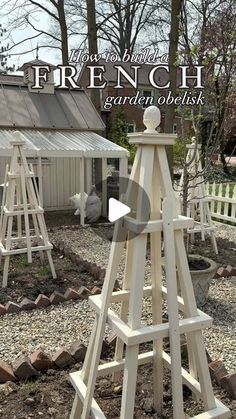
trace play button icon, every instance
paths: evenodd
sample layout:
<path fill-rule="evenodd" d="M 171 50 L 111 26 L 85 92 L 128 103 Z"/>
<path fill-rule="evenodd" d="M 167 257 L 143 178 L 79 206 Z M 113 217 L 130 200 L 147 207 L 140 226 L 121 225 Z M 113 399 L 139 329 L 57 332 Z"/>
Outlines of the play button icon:
<path fill-rule="evenodd" d="M 131 212 L 131 208 L 128 206 L 113 198 L 111 198 L 109 199 L 108 218 L 110 222 L 114 222 Z"/>
<path fill-rule="evenodd" d="M 124 177 L 113 176 L 105 180 L 94 185 L 89 195 L 94 196 L 94 189 L 102 204 L 105 204 L 106 213 L 98 221 L 90 223 L 90 227 L 96 235 L 105 240 L 124 241 L 124 233 L 127 237 L 127 240 L 131 240 L 141 233 L 145 228 L 150 216 L 150 200 L 145 190 L 135 181 Z M 132 224 L 132 219 L 137 220 L 137 208 L 138 202 L 142 202 L 142 209 L 143 213 L 141 223 L 137 228 L 137 226 Z M 120 227 L 121 233 L 114 239 L 113 235 L 115 222 L 121 218 Z M 103 198 L 102 192 L 106 190 L 106 202 Z M 127 219 L 122 218 L 127 215 L 128 215 Z M 89 209 L 93 211 L 93 206 Z M 123 195 L 123 199 L 119 197 Z M 129 227 L 133 226 L 133 230 Z M 94 210 L 96 212 L 96 207 Z"/>

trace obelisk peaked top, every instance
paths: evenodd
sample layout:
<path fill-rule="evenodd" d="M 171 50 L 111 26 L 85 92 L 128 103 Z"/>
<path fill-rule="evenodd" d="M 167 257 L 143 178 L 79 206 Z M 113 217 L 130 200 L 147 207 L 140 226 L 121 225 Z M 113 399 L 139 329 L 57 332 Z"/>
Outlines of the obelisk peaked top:
<path fill-rule="evenodd" d="M 161 118 L 161 114 L 159 108 L 155 106 L 149 106 L 145 111 L 143 117 L 143 122 L 146 127 L 145 133 L 152 133 L 157 134 L 156 128 L 160 125 Z"/>
<path fill-rule="evenodd" d="M 14 131 L 13 133 L 14 139 L 10 141 L 10 144 L 13 146 L 21 146 L 25 145 L 25 142 L 23 138 L 24 138 L 21 132 L 19 131 Z"/>
<path fill-rule="evenodd" d="M 198 149 L 201 149 L 201 144 L 197 144 L 196 146 L 196 138 L 194 135 L 191 139 L 191 143 L 186 145 L 186 148 L 189 149 L 196 149 L 194 148 Z"/>

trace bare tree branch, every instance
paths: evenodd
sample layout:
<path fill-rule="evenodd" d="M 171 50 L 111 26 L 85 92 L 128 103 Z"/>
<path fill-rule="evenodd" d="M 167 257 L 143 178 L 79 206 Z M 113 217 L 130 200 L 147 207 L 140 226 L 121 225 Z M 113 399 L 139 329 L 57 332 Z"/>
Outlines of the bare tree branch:
<path fill-rule="evenodd" d="M 41 4 L 37 2 L 34 0 L 28 0 L 30 3 L 38 7 L 43 10 L 48 14 L 54 19 L 58 21 L 59 21 L 59 17 L 52 12 Z"/>

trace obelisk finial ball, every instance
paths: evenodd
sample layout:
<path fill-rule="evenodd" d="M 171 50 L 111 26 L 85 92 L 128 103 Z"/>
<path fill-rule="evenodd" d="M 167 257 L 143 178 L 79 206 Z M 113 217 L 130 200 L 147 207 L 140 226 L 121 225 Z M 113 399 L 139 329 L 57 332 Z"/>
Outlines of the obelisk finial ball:
<path fill-rule="evenodd" d="M 160 125 L 161 117 L 160 111 L 158 107 L 154 106 L 149 106 L 145 111 L 143 117 L 143 122 L 147 129 L 143 132 L 148 133 L 157 133 L 156 128 L 157 127 Z"/>

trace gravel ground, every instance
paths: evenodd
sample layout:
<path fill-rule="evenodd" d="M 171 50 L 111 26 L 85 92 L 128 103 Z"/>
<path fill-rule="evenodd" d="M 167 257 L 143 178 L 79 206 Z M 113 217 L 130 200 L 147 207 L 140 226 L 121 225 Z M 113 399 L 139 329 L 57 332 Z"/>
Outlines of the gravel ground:
<path fill-rule="evenodd" d="M 81 301 L 71 302 L 61 304 L 43 309 L 2 316 L 0 320 L 0 359 L 7 361 L 13 360 L 22 353 L 29 353 L 40 347 L 46 350 L 50 353 L 62 346 L 68 346 L 79 337 L 81 341 L 86 343 L 90 334 L 94 318 L 94 313 L 85 299 Z"/>
<path fill-rule="evenodd" d="M 203 311 L 210 315 L 213 319 L 213 326 L 209 329 L 205 330 L 204 333 L 206 347 L 213 360 L 218 359 L 222 359 L 224 362 L 226 367 L 229 372 L 236 372 L 236 333 L 235 335 L 236 327 L 236 277 L 232 277 L 228 279 L 214 279 L 211 284 L 208 303 L 204 306 Z"/>
<path fill-rule="evenodd" d="M 22 352 L 26 353 L 40 347 L 52 352 L 62 345 L 67 346 L 79 337 L 82 341 L 87 342 L 93 322 L 94 314 L 85 300 L 76 302 L 70 302 L 57 306 L 44 309 L 2 316 L 0 320 L 0 360 L 11 361 Z M 207 348 L 213 359 L 223 358 L 229 371 L 236 371 L 236 343 L 235 339 L 236 313 L 236 277 L 228 279 L 213 280 L 210 289 L 210 299 L 204 310 L 214 318 L 214 327 L 204 332 Z M 55 231 L 52 239 L 60 241 L 68 237 L 68 244 L 85 259 L 95 262 L 101 266 L 106 267 L 109 255 L 110 243 L 95 235 L 92 229 L 88 228 L 82 230 Z M 217 236 L 227 238 L 236 243 L 236 229 L 225 226 L 217 231 Z M 143 312 L 144 318 L 150 323 L 150 312 L 149 307 L 150 303 L 146 300 Z M 150 264 L 147 260 L 146 274 L 148 278 L 150 271 Z M 124 257 L 123 257 L 119 276 L 122 276 Z"/>

